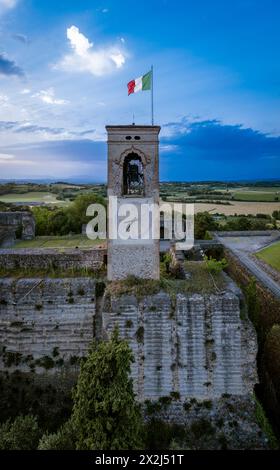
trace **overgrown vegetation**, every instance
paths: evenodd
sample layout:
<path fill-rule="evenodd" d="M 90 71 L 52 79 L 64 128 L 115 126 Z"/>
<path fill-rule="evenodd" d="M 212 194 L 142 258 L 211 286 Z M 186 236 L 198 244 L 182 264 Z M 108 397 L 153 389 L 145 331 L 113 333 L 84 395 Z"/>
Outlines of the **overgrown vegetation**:
<path fill-rule="evenodd" d="M 269 445 L 271 449 L 278 449 L 279 445 L 276 438 L 268 419 L 267 418 L 263 408 L 261 404 L 257 398 L 255 396 L 256 408 L 256 420 L 260 427 L 263 431 L 267 437 L 269 441 Z"/>
<path fill-rule="evenodd" d="M 32 450 L 38 448 L 42 450 L 73 450 L 77 449 L 88 450 L 102 450 L 139 449 L 144 445 L 144 439 L 145 435 L 140 406 L 135 399 L 130 371 L 133 355 L 127 341 L 120 339 L 118 330 L 115 329 L 110 340 L 93 343 L 87 358 L 82 363 L 78 381 L 73 391 L 73 407 L 69 419 L 55 432 L 48 431 L 43 434 L 44 422 L 39 429 L 38 419 L 32 416 L 17 416 L 13 422 L 10 418 L 0 426 L 0 449 Z M 38 400 L 41 395 L 38 389 Z"/>
<path fill-rule="evenodd" d="M 227 266 L 228 264 L 225 258 L 223 258 L 220 260 L 216 260 L 215 258 L 204 256 L 204 260 L 208 271 L 209 272 L 213 274 L 215 273 L 215 274 L 219 273 L 224 270 Z"/>
<path fill-rule="evenodd" d="M 280 301 L 261 285 L 252 277 L 233 255 L 226 251 L 226 257 L 229 263 L 227 268 L 230 274 L 241 287 L 245 295 L 249 317 L 253 323 L 256 329 L 258 337 L 258 370 L 260 379 L 260 383 L 257 387 L 257 396 L 264 405 L 269 418 L 278 434 L 280 434 L 280 353 L 279 345 L 280 343 Z"/>
<path fill-rule="evenodd" d="M 87 224 L 92 217 L 86 217 L 87 207 L 94 203 L 106 206 L 105 199 L 101 196 L 94 193 L 89 194 L 82 194 L 76 197 L 76 198 L 72 204 L 64 208 L 37 207 L 33 208 L 33 213 L 35 217 L 36 225 L 36 235 L 66 235 L 70 233 L 74 233 L 81 234 L 83 224 Z"/>
<path fill-rule="evenodd" d="M 36 417 L 29 415 L 25 416 L 18 416 L 13 422 L 10 420 L 6 421 L 4 424 L 0 425 L 0 450 L 36 450 L 38 446 L 41 435 L 41 431 L 39 428 L 38 421 Z"/>

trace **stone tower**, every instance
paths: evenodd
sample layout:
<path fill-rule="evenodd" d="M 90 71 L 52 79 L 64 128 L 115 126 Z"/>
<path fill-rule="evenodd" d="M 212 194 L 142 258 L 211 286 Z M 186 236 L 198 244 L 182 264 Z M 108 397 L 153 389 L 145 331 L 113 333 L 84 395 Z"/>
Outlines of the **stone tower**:
<path fill-rule="evenodd" d="M 159 200 L 159 138 L 160 126 L 153 126 L 125 125 L 121 126 L 107 126 L 108 140 L 108 197 L 117 196 L 117 210 L 109 207 L 109 219 L 113 219 L 119 223 L 124 219 L 125 204 L 133 204 L 137 209 L 139 220 L 143 209 L 143 205 L 158 204 Z M 148 279 L 159 279 L 159 239 L 153 239 L 149 233 L 149 237 L 140 237 L 136 240 L 130 239 L 108 238 L 108 280 L 123 279 L 130 275 Z M 142 225 L 140 219 L 136 229 L 140 233 Z"/>

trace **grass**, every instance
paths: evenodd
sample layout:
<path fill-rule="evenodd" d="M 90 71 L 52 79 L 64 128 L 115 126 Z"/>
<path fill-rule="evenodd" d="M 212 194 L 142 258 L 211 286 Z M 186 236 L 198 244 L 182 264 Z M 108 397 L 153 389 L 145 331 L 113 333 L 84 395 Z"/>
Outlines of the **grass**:
<path fill-rule="evenodd" d="M 60 250 L 75 248 L 87 249 L 101 245 L 105 244 L 103 240 L 89 240 L 86 236 L 82 235 L 72 235 L 74 236 L 50 237 L 36 237 L 34 240 L 22 241 L 17 242 L 13 249 L 22 249 L 45 248 L 51 248 Z"/>
<path fill-rule="evenodd" d="M 182 280 L 173 279 L 164 273 L 164 266 L 161 265 L 161 280 L 149 280 L 139 279 L 131 276 L 124 280 L 120 281 L 114 281 L 109 283 L 107 289 L 110 294 L 117 296 L 124 294 L 132 294 L 139 298 L 143 297 L 146 295 L 152 295 L 156 294 L 162 290 L 165 291 L 171 295 L 175 295 L 178 293 L 197 293 L 201 294 L 216 293 L 215 283 L 218 288 L 222 290 L 226 287 L 226 282 L 223 277 L 222 273 L 215 274 L 211 276 L 207 271 L 206 266 L 204 262 L 194 262 L 188 261 L 185 265 L 186 271 L 191 274 L 190 279 Z"/>
<path fill-rule="evenodd" d="M 49 203 L 51 204 L 59 202 L 64 202 L 62 201 L 58 201 L 55 194 L 53 194 L 49 192 L 25 192 L 27 193 L 18 194 L 14 193 L 10 193 L 0 196 L 0 201 L 7 203 L 23 203 L 42 202 Z"/>
<path fill-rule="evenodd" d="M 26 268 L 13 268 L 15 269 L 0 268 L 0 278 L 7 277 L 12 277 L 16 279 L 23 278 L 35 278 L 42 279 L 47 277 L 50 278 L 68 278 L 87 277 L 91 277 L 95 279 L 101 280 L 105 279 L 106 275 L 106 268 L 96 269 L 90 269 L 84 268 L 78 269 L 72 268 L 66 269 L 52 268 L 51 266 L 47 268 L 38 269 Z"/>
<path fill-rule="evenodd" d="M 277 270 L 280 271 L 280 242 L 277 242 L 267 247 L 256 253 L 256 256 Z"/>
<path fill-rule="evenodd" d="M 279 202 L 280 198 L 280 194 L 274 190 L 274 192 L 257 191 L 250 191 L 246 192 L 238 191 L 234 193 L 234 199 L 237 200 L 241 201 L 264 202 L 273 202 L 277 201 L 277 197 Z"/>
<path fill-rule="evenodd" d="M 69 204 L 69 200 L 62 201 L 58 200 L 56 195 L 48 192 L 32 191 L 31 192 L 23 193 L 22 194 L 12 193 L 5 194 L 2 196 L 0 196 L 0 202 L 3 202 L 7 204 L 12 204 L 16 203 L 26 205 L 34 203 L 39 203 L 43 204 L 61 206 L 65 206 Z"/>

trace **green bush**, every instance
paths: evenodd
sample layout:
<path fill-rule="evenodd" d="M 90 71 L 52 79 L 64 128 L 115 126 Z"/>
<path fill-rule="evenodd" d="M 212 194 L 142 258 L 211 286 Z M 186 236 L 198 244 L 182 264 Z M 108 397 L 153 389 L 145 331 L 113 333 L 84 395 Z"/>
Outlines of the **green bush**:
<path fill-rule="evenodd" d="M 119 339 L 118 329 L 114 329 L 111 340 L 93 344 L 87 359 L 82 365 L 77 385 L 73 393 L 74 402 L 72 418 L 73 425 L 76 430 L 76 448 L 80 450 L 107 450 L 134 449 L 141 448 L 143 427 L 140 408 L 135 399 L 132 380 L 130 376 L 130 369 L 133 355 L 127 341 Z"/>
<path fill-rule="evenodd" d="M 195 239 L 209 239 L 209 231 L 215 230 L 218 228 L 218 224 L 215 221 L 212 215 L 207 212 L 203 212 L 195 214 L 194 221 L 194 229 Z"/>
<path fill-rule="evenodd" d="M 33 416 L 28 415 L 26 416 L 18 416 L 12 423 L 10 419 L 0 426 L 0 450 L 36 450 L 38 445 L 41 434 L 38 424 L 37 419 Z"/>
<path fill-rule="evenodd" d="M 249 282 L 245 288 L 245 295 L 247 304 L 248 312 L 249 317 L 253 323 L 257 331 L 258 331 L 259 324 L 260 308 L 260 304 L 257 293 L 256 280 L 252 277 Z"/>
<path fill-rule="evenodd" d="M 275 323 L 267 335 L 264 347 L 264 357 L 265 369 L 267 370 L 276 390 L 279 391 L 279 399 L 280 397 L 280 325 L 276 324 Z"/>
<path fill-rule="evenodd" d="M 71 420 L 71 419 L 65 423 L 57 432 L 58 433 L 48 434 L 48 433 L 43 435 L 39 443 L 38 450 L 75 450 L 76 434 L 75 429 Z"/>
<path fill-rule="evenodd" d="M 255 414 L 256 416 L 256 420 L 260 427 L 262 429 L 269 441 L 270 448 L 273 449 L 278 449 L 278 443 L 271 426 L 267 418 L 263 408 L 261 404 L 254 395 L 256 406 Z"/>
<path fill-rule="evenodd" d="M 94 203 L 100 204 L 104 206 L 106 205 L 105 199 L 100 195 L 93 193 L 79 195 L 69 207 L 63 208 L 35 207 L 32 212 L 35 218 L 36 226 L 36 235 L 42 236 L 53 235 L 61 236 L 69 234 L 71 232 L 80 234 L 82 230 L 82 225 L 86 224 L 90 221 L 91 217 L 87 217 L 86 213 L 88 206 Z"/>
<path fill-rule="evenodd" d="M 213 273 L 219 273 L 228 266 L 227 260 L 224 258 L 220 259 L 222 260 L 217 260 L 214 258 L 205 256 L 204 259 L 208 272 Z"/>

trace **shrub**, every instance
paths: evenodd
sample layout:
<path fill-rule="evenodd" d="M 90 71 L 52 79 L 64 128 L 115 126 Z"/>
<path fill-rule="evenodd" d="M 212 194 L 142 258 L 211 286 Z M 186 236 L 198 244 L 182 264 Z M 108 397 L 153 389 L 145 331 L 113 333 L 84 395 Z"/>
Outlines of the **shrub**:
<path fill-rule="evenodd" d="M 280 397 L 280 325 L 276 324 L 275 323 L 267 335 L 264 347 L 264 359 L 265 369 L 267 370 L 276 390 L 279 391 L 279 399 Z"/>
<path fill-rule="evenodd" d="M 258 331 L 259 324 L 260 308 L 260 304 L 257 293 L 256 281 L 255 278 L 251 278 L 249 282 L 245 288 L 245 295 L 247 304 L 248 312 L 249 317 L 253 323 L 257 331 Z"/>
<path fill-rule="evenodd" d="M 214 258 L 210 257 L 209 259 L 207 256 L 204 256 L 204 260 L 206 264 L 206 269 L 207 267 L 208 272 L 213 273 L 219 273 L 224 269 L 226 268 L 228 264 L 226 259 L 224 258 L 220 260 L 219 261 Z"/>
<path fill-rule="evenodd" d="M 76 434 L 75 429 L 71 420 L 71 419 L 65 423 L 56 433 L 50 434 L 44 434 L 41 439 L 39 443 L 38 450 L 75 450 Z"/>
<path fill-rule="evenodd" d="M 218 226 L 214 219 L 212 215 L 207 212 L 203 212 L 195 214 L 194 223 L 195 223 L 194 227 L 195 239 L 204 239 L 208 239 L 209 235 L 208 232 L 213 230 L 217 230 Z"/>
<path fill-rule="evenodd" d="M 36 450 L 38 445 L 41 434 L 38 424 L 37 419 L 33 416 L 28 415 L 26 416 L 19 416 L 12 422 L 9 420 L 0 426 L 0 450 Z"/>
<path fill-rule="evenodd" d="M 136 338 L 138 343 L 143 343 L 144 339 L 144 328 L 145 327 L 141 326 L 137 329 L 136 334 Z"/>
<path fill-rule="evenodd" d="M 257 399 L 255 396 L 256 409 L 255 413 L 256 417 L 256 420 L 260 427 L 266 435 L 269 441 L 269 444 L 272 449 L 278 449 L 278 443 L 270 424 L 263 409 L 261 404 Z"/>
<path fill-rule="evenodd" d="M 74 402 L 72 418 L 73 425 L 76 430 L 76 448 L 82 450 L 113 450 L 141 448 L 142 442 L 141 438 L 143 429 L 140 406 L 136 403 L 130 371 L 133 355 L 127 341 L 119 338 L 118 329 L 115 329 L 110 341 L 94 342 L 87 359 L 82 365 L 77 385 L 73 393 Z"/>

